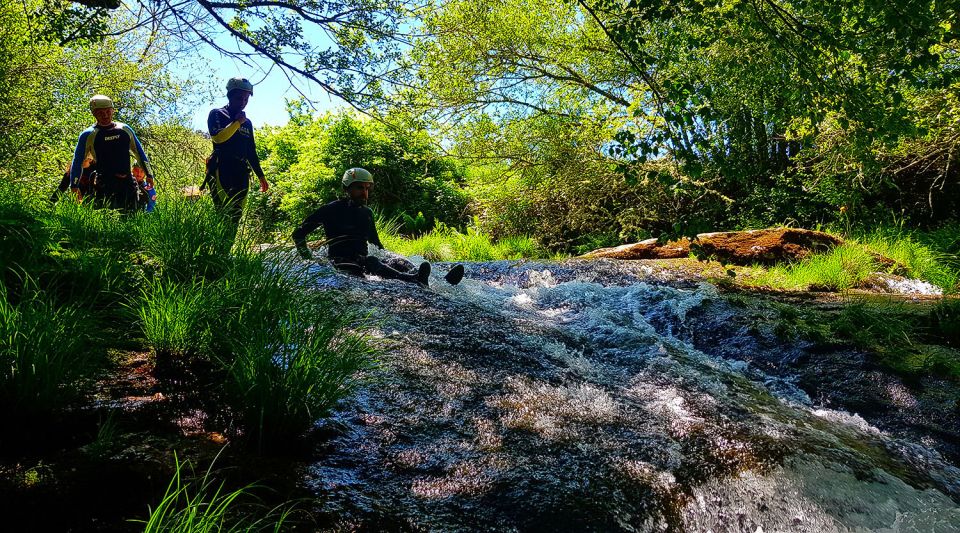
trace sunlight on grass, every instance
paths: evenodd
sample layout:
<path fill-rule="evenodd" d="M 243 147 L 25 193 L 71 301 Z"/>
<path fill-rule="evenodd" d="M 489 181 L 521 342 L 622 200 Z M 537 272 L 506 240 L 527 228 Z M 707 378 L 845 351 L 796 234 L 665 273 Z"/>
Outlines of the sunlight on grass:
<path fill-rule="evenodd" d="M 234 490 L 228 490 L 223 482 L 216 483 L 212 476 L 212 465 L 201 478 L 193 480 L 187 478 L 194 474 L 190 461 L 180 461 L 175 452 L 174 457 L 176 465 L 175 472 L 159 504 L 149 508 L 148 520 L 132 520 L 143 524 L 145 533 L 241 532 L 254 531 L 281 531 L 290 517 L 291 505 L 269 508 L 254 497 L 253 491 L 258 486 L 250 484 Z"/>
<path fill-rule="evenodd" d="M 936 251 L 919 241 L 912 235 L 895 229 L 893 230 L 878 230 L 861 239 L 865 247 L 904 266 L 907 270 L 906 274 L 910 277 L 921 279 L 936 285 L 948 293 L 955 292 L 957 283 L 960 279 L 960 270 L 955 265 L 951 266 L 951 260 L 956 261 L 956 257 L 952 257 L 948 254 Z"/>
<path fill-rule="evenodd" d="M 549 258 L 552 254 L 540 246 L 531 237 L 517 236 L 503 239 L 495 242 L 491 237 L 472 227 L 463 233 L 454 228 L 439 224 L 432 230 L 416 238 L 407 238 L 398 233 L 399 225 L 386 221 L 381 226 L 379 233 L 382 241 L 387 249 L 406 256 L 420 256 L 429 261 L 486 261 L 531 258 Z"/>
<path fill-rule="evenodd" d="M 871 254 L 858 244 L 843 244 L 826 253 L 813 255 L 800 262 L 772 267 L 766 270 L 758 269 L 744 280 L 744 284 L 749 285 L 791 290 L 821 290 L 838 291 L 852 288 L 876 270 L 878 265 Z"/>

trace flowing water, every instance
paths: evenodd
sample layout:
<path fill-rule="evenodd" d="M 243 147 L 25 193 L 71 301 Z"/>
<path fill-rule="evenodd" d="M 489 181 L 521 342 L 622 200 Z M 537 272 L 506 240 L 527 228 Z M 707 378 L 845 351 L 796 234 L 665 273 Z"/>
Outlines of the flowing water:
<path fill-rule="evenodd" d="M 753 327 L 709 285 L 655 280 L 648 267 L 608 261 L 567 261 L 556 263 L 512 262 L 471 263 L 465 281 L 452 288 L 441 280 L 448 265 L 436 265 L 429 290 L 402 282 L 351 278 L 321 269 L 323 285 L 338 288 L 371 309 L 386 353 L 367 386 L 347 400 L 320 428 L 328 437 L 306 480 L 316 496 L 315 511 L 335 530 L 494 531 L 960 531 L 960 475 L 955 428 L 938 427 L 956 420 L 956 413 L 925 410 L 908 389 L 888 381 L 880 388 L 914 418 L 905 422 L 874 410 L 872 419 L 836 407 L 841 383 L 863 381 L 863 373 L 840 378 L 829 364 L 794 372 L 797 361 L 856 360 L 857 354 L 837 348 L 836 354 L 779 342 Z M 894 430 L 883 430 L 867 419 L 888 423 Z"/>

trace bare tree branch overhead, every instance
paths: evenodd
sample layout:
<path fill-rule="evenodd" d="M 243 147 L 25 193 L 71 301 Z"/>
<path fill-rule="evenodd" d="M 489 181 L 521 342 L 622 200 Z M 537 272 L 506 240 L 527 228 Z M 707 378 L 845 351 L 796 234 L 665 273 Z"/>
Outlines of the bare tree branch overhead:
<path fill-rule="evenodd" d="M 297 0 L 234 1 L 182 0 L 132 0 L 123 4 L 115 0 L 81 0 L 73 3 L 85 7 L 76 11 L 95 18 L 124 10 L 134 21 L 134 27 L 152 26 L 187 48 L 205 47 L 257 69 L 255 58 L 265 58 L 282 71 L 301 94 L 305 94 L 305 85 L 313 83 L 357 108 L 365 108 L 380 100 L 390 88 L 403 83 L 402 78 L 406 73 L 396 65 L 416 33 L 417 26 L 405 17 L 421 8 L 416 0 L 337 0 L 331 1 Z"/>

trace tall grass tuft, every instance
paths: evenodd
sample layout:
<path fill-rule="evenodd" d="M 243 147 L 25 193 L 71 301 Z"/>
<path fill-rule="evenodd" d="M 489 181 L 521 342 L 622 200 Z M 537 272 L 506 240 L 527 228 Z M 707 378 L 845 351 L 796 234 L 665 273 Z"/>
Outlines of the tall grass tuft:
<path fill-rule="evenodd" d="M 211 341 L 212 310 L 217 304 L 218 300 L 213 287 L 202 279 L 180 282 L 156 277 L 146 283 L 141 292 L 141 297 L 137 304 L 137 313 L 143 333 L 155 354 L 158 366 L 162 366 L 174 359 L 185 360 L 191 356 L 203 353 L 209 349 Z"/>
<path fill-rule="evenodd" d="M 172 279 L 187 280 L 197 277 L 216 278 L 226 272 L 230 259 L 230 251 L 234 241 L 234 229 L 229 221 L 217 212 L 211 201 L 205 198 L 198 201 L 191 201 L 176 195 L 171 195 L 164 202 L 163 206 L 152 213 L 139 215 L 136 219 L 136 227 L 143 254 L 157 261 L 161 275 Z"/>
<path fill-rule="evenodd" d="M 197 533 L 216 532 L 281 531 L 290 517 L 291 505 L 268 508 L 257 500 L 252 493 L 256 486 L 249 485 L 233 490 L 228 490 L 223 482 L 218 483 L 212 478 L 211 466 L 201 478 L 191 481 L 186 478 L 194 473 L 190 461 L 182 461 L 174 454 L 176 470 L 159 504 L 150 508 L 147 521 L 133 520 L 143 524 L 145 533 Z"/>
<path fill-rule="evenodd" d="M 379 232 L 382 241 L 388 249 L 405 256 L 420 256 L 429 261 L 489 261 L 493 260 L 549 257 L 550 254 L 529 237 L 512 237 L 496 242 L 488 235 L 471 226 L 464 234 L 454 228 L 440 224 L 430 231 L 416 238 L 406 238 L 398 233 L 399 225 L 388 222 Z"/>
<path fill-rule="evenodd" d="M 49 233 L 41 218 L 41 214 L 36 207 L 28 203 L 20 191 L 9 182 L 0 180 L 0 251 L 0 281 L 9 284 L 22 278 L 23 274 L 34 271 L 49 241 Z"/>
<path fill-rule="evenodd" d="M 746 284 L 796 290 L 823 290 L 838 291 L 852 288 L 869 276 L 878 266 L 873 256 L 861 246 L 854 244 L 843 244 L 826 253 L 812 255 L 803 261 L 784 266 L 776 266 L 756 274 L 743 282 Z"/>
<path fill-rule="evenodd" d="M 934 334 L 943 340 L 947 344 L 955 348 L 960 349 L 960 299 L 950 298 L 945 298 L 937 304 L 931 314 Z"/>
<path fill-rule="evenodd" d="M 129 252 L 137 248 L 137 244 L 134 231 L 136 216 L 125 215 L 111 209 L 96 209 L 89 200 L 79 203 L 68 197 L 64 197 L 55 207 L 50 221 L 52 234 L 60 240 L 64 247 L 87 249 L 110 249 L 118 251 Z"/>
<path fill-rule="evenodd" d="M 830 326 L 838 336 L 852 340 L 857 345 L 874 353 L 878 363 L 904 376 L 916 378 L 932 375 L 941 378 L 960 380 L 960 352 L 946 347 L 955 341 L 956 327 L 956 304 L 947 303 L 939 305 L 928 313 L 920 313 L 901 302 L 888 302 L 866 303 L 858 302 L 847 306 L 836 316 Z"/>
<path fill-rule="evenodd" d="M 109 249 L 79 249 L 58 250 L 50 255 L 49 267 L 38 275 L 42 280 L 47 292 L 61 302 L 77 302 L 96 311 L 105 311 L 114 315 L 121 311 L 116 305 L 126 302 L 137 290 L 137 286 L 142 279 L 137 270 L 136 265 L 131 262 L 128 254 Z"/>
<path fill-rule="evenodd" d="M 880 229 L 868 235 L 862 239 L 867 248 L 889 258 L 906 267 L 910 276 L 924 280 L 938 286 L 946 293 L 955 292 L 960 278 L 960 265 L 956 265 L 956 256 L 951 257 L 948 253 L 936 251 L 929 246 L 921 243 L 914 235 L 898 229 Z"/>
<path fill-rule="evenodd" d="M 0 405 L 9 416 L 23 417 L 24 421 L 32 417 L 45 417 L 64 407 L 81 395 L 87 384 L 85 380 L 104 364 L 104 356 L 92 345 L 88 332 L 92 324 L 84 309 L 71 305 L 67 306 L 57 305 L 41 294 L 33 292 L 23 295 L 21 301 L 15 305 L 8 300 L 6 290 L 0 287 Z"/>
<path fill-rule="evenodd" d="M 292 266 L 294 262 L 285 262 L 278 256 L 260 254 L 240 259 L 236 268 L 229 272 L 223 281 L 224 308 L 233 309 L 222 324 L 221 361 L 227 371 L 226 400 L 247 441 L 262 451 L 282 447 L 301 436 L 341 398 L 350 393 L 358 383 L 358 371 L 368 367 L 375 353 L 365 336 L 358 316 L 326 295 L 311 291 L 307 282 Z"/>

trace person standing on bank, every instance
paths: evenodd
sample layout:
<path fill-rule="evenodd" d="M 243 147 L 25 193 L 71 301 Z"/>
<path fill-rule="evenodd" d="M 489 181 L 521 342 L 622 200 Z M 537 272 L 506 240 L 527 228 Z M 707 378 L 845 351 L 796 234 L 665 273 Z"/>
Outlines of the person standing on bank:
<path fill-rule="evenodd" d="M 322 206 L 307 217 L 293 233 L 292 238 L 299 253 L 305 259 L 312 259 L 312 254 L 306 243 L 306 237 L 323 225 L 328 245 L 328 255 L 335 268 L 356 275 L 372 274 L 389 279 L 396 279 L 428 286 L 431 265 L 424 261 L 415 272 L 402 272 L 382 263 L 377 257 L 368 255 L 368 243 L 384 249 L 377 232 L 373 212 L 367 205 L 374 183 L 372 173 L 362 168 L 352 168 L 343 173 L 342 184 L 346 196 Z M 451 286 L 459 283 L 464 275 L 464 267 L 458 264 L 453 267 L 444 278 Z"/>
<path fill-rule="evenodd" d="M 97 123 L 80 134 L 70 169 L 70 188 L 79 197 L 81 193 L 80 177 L 90 175 L 94 181 L 90 190 L 98 204 L 132 213 L 137 207 L 139 187 L 131 169 L 131 153 L 145 174 L 145 178 L 150 187 L 154 187 L 154 180 L 148 159 L 134 131 L 128 125 L 112 120 L 115 112 L 113 101 L 105 95 L 94 95 L 89 102 L 90 109 Z"/>
<path fill-rule="evenodd" d="M 269 187 L 257 156 L 252 123 L 245 115 L 244 109 L 253 93 L 253 85 L 245 78 L 235 77 L 229 80 L 226 87 L 227 91 L 228 106 L 211 110 L 208 117 L 208 128 L 213 144 L 213 152 L 207 163 L 207 173 L 203 185 L 209 186 L 214 204 L 231 219 L 235 226 L 239 224 L 248 190 L 251 169 L 259 179 L 261 192 L 267 192 Z"/>

